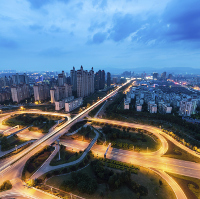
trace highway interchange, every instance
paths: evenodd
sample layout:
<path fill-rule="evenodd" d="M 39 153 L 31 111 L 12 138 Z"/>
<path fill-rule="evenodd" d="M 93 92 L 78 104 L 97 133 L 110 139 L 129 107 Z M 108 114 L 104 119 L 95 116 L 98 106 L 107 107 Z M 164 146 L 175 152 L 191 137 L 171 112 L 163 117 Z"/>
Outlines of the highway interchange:
<path fill-rule="evenodd" d="M 169 158 L 161 157 L 168 149 L 168 143 L 164 137 L 166 137 L 176 145 L 185 150 L 189 153 L 198 157 L 200 157 L 196 153 L 178 142 L 172 138 L 168 135 L 162 132 L 161 129 L 152 126 L 129 123 L 118 121 L 105 120 L 105 119 L 92 118 L 89 120 L 115 125 L 120 125 L 126 127 L 130 127 L 135 128 L 144 129 L 156 135 L 162 144 L 161 148 L 158 151 L 150 153 L 140 153 L 118 149 L 110 148 L 107 155 L 107 158 L 120 161 L 125 162 L 131 163 L 149 168 L 153 170 L 167 181 L 172 188 L 175 194 L 178 199 L 187 199 L 183 191 L 180 187 L 170 176 L 165 173 L 165 171 L 178 174 L 192 177 L 200 179 L 200 164 L 192 162 Z M 59 138 L 62 135 L 68 131 L 71 126 L 82 119 L 87 116 L 88 112 L 117 93 L 117 91 L 122 87 L 118 87 L 117 89 L 109 94 L 108 95 L 79 114 L 72 119 L 68 117 L 68 121 L 60 126 L 53 129 L 47 134 L 33 143 L 32 145 L 24 150 L 6 161 L 0 161 L 0 177 L 1 181 L 7 180 L 11 180 L 11 182 L 14 182 L 14 187 L 11 191 L 7 191 L 6 193 L 19 192 L 26 194 L 27 197 L 34 198 L 44 198 L 43 194 L 46 194 L 34 189 L 29 189 L 25 188 L 20 180 L 23 168 L 26 161 L 38 151 L 42 149 L 44 146 L 49 145 Z M 91 150 L 96 153 L 100 156 L 103 156 L 106 150 L 106 146 L 97 145 L 93 145 L 96 141 L 93 141 Z M 77 148 L 80 150 L 84 150 L 86 146 L 74 142 L 67 144 L 66 142 L 66 146 L 70 148 Z M 65 114 L 53 113 L 49 113 L 39 112 L 39 113 L 59 115 L 60 116 L 69 116 Z M 11 115 L 9 114 L 4 117 L 0 118 L 0 122 Z M 45 198 L 56 198 L 52 195 L 46 195 Z M 0 197 L 5 195 L 5 191 L 4 193 L 0 193 Z"/>

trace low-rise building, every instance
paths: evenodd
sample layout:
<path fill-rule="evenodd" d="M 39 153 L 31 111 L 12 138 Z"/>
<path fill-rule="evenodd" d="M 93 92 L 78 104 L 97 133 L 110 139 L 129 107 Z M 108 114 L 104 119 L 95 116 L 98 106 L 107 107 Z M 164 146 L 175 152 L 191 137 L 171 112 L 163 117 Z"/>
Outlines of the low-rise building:
<path fill-rule="evenodd" d="M 139 112 L 143 111 L 142 110 L 142 105 L 141 104 L 137 104 L 136 106 L 136 110 Z"/>
<path fill-rule="evenodd" d="M 126 99 L 124 99 L 124 109 L 129 109 L 129 101 Z"/>
<path fill-rule="evenodd" d="M 83 102 L 83 98 L 81 97 L 79 98 L 73 99 L 68 101 L 68 102 L 65 103 L 65 110 L 66 112 L 70 112 L 75 109 L 81 106 Z"/>
<path fill-rule="evenodd" d="M 195 114 L 196 112 L 197 104 L 197 100 L 193 99 L 189 98 L 191 99 L 188 99 L 180 101 L 180 103 L 179 114 L 185 116 L 191 116 L 191 114 Z"/>
<path fill-rule="evenodd" d="M 150 107 L 149 112 L 152 113 L 157 113 L 157 104 L 151 104 Z"/>
<path fill-rule="evenodd" d="M 66 103 L 62 100 L 60 101 L 55 101 L 55 110 L 58 111 L 64 108 L 65 104 Z"/>

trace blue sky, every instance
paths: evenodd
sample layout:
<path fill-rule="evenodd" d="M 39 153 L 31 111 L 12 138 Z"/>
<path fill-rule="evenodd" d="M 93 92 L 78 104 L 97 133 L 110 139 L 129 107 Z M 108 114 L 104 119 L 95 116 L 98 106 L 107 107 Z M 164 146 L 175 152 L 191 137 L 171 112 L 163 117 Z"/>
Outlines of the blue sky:
<path fill-rule="evenodd" d="M 33 70 L 62 70 L 69 71 L 74 65 L 77 69 L 81 65 L 88 70 L 93 66 L 95 70 L 104 69 L 113 71 L 124 70 L 134 70 L 134 68 L 150 68 L 187 67 L 200 68 L 200 0 L 101 0 L 91 0 L 85 1 L 73 0 L 0 0 L 0 69 Z"/>

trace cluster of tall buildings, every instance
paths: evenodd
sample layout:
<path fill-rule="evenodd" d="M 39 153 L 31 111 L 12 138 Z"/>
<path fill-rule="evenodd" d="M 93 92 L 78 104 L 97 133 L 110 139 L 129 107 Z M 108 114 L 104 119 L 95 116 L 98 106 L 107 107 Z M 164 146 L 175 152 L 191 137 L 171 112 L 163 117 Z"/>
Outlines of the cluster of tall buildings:
<path fill-rule="evenodd" d="M 31 97 L 33 94 L 35 102 L 42 102 L 50 99 L 51 103 L 55 104 L 55 109 L 58 110 L 64 108 L 68 111 L 70 111 L 78 106 L 82 105 L 83 98 L 93 94 L 96 90 L 100 90 L 105 88 L 106 83 L 105 74 L 105 70 L 100 70 L 95 73 L 92 67 L 91 70 L 84 70 L 82 65 L 79 70 L 75 70 L 75 66 L 70 72 L 70 76 L 63 71 L 60 74 L 51 72 L 42 73 L 32 73 L 28 75 L 16 73 L 17 74 L 11 74 L 7 77 L 6 75 L 0 78 L 0 103 L 11 99 L 15 102 L 19 103 L 24 100 Z M 111 75 L 108 71 L 107 76 L 107 87 L 110 87 L 111 83 Z M 43 78 L 45 75 L 45 79 Z"/>
<path fill-rule="evenodd" d="M 173 75 L 171 74 L 168 75 L 168 77 L 167 77 L 167 73 L 165 72 L 161 73 L 160 77 L 159 74 L 160 73 L 154 72 L 153 75 L 153 80 L 162 80 L 173 79 Z"/>
<path fill-rule="evenodd" d="M 18 103 L 30 97 L 30 92 L 29 81 L 29 77 L 25 73 L 21 75 L 20 76 L 17 72 L 15 75 L 12 75 L 12 80 L 11 93 L 13 102 L 17 102 Z"/>
<path fill-rule="evenodd" d="M 27 84 L 19 84 L 15 86 L 14 84 L 11 88 L 11 90 L 12 98 L 13 102 L 17 102 L 18 103 L 30 97 L 29 85 Z"/>
<path fill-rule="evenodd" d="M 34 93 L 34 97 L 35 101 L 42 101 L 47 99 L 48 97 L 49 99 L 50 94 L 49 90 L 49 86 L 47 84 L 41 83 L 43 84 L 35 84 L 33 87 Z"/>

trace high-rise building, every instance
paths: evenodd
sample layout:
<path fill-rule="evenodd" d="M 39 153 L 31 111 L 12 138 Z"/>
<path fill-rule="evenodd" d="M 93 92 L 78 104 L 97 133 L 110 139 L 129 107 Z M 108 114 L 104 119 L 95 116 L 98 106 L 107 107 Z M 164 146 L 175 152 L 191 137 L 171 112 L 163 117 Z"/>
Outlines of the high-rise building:
<path fill-rule="evenodd" d="M 50 92 L 49 92 L 50 90 L 48 85 L 46 84 L 38 84 L 33 86 L 34 93 L 34 97 L 35 101 L 39 101 L 46 100 L 49 96 Z"/>
<path fill-rule="evenodd" d="M 169 77 L 167 78 L 172 80 L 173 79 L 173 75 L 171 74 L 170 74 L 167 76 Z"/>
<path fill-rule="evenodd" d="M 104 89 L 105 87 L 105 72 L 103 69 L 101 72 L 99 71 L 101 75 L 100 78 L 100 83 L 99 81 L 100 85 L 100 87 L 99 85 L 100 89 Z"/>
<path fill-rule="evenodd" d="M 10 100 L 11 99 L 11 95 L 10 91 L 2 90 L 1 89 L 0 96 L 0 103 L 7 101 L 5 100 Z"/>
<path fill-rule="evenodd" d="M 153 75 L 153 80 L 158 80 L 158 73 L 154 72 Z"/>
<path fill-rule="evenodd" d="M 94 87 L 95 85 L 95 90 L 104 89 L 105 87 L 105 71 L 103 70 L 99 70 L 95 75 L 95 82 Z"/>
<path fill-rule="evenodd" d="M 25 72 L 23 75 L 19 75 L 17 72 L 16 75 L 12 75 L 12 81 L 14 85 L 19 85 L 21 83 L 29 84 L 29 78 L 26 74 Z"/>
<path fill-rule="evenodd" d="M 70 71 L 71 83 L 71 84 L 73 87 L 72 86 L 73 90 L 73 91 L 77 91 L 77 70 L 76 72 L 75 67 L 72 68 L 74 69 Z"/>
<path fill-rule="evenodd" d="M 94 91 L 94 73 L 93 68 L 88 72 L 86 69 L 84 72 L 82 65 L 80 69 L 81 70 L 77 70 L 77 96 L 80 97 L 85 97 L 93 93 Z"/>
<path fill-rule="evenodd" d="M 107 72 L 107 87 L 110 87 L 111 83 L 111 76 L 110 72 Z"/>
<path fill-rule="evenodd" d="M 66 77 L 64 72 L 63 70 L 61 74 L 58 74 L 58 86 L 64 86 L 64 83 L 66 83 Z"/>
<path fill-rule="evenodd" d="M 95 72 L 94 82 L 94 86 L 95 90 L 99 90 L 99 81 L 100 79 L 98 71 L 96 74 Z"/>
<path fill-rule="evenodd" d="M 166 78 L 166 72 L 163 72 L 161 75 L 161 79 L 165 80 Z"/>
<path fill-rule="evenodd" d="M 13 102 L 17 102 L 18 103 L 23 100 L 30 97 L 29 86 L 30 85 L 24 84 L 18 84 L 20 85 L 12 86 L 11 89 L 12 98 Z"/>

